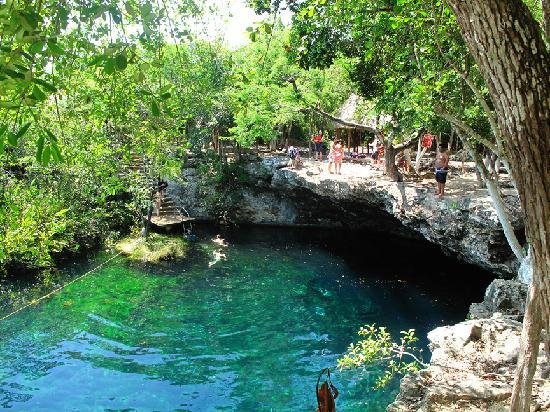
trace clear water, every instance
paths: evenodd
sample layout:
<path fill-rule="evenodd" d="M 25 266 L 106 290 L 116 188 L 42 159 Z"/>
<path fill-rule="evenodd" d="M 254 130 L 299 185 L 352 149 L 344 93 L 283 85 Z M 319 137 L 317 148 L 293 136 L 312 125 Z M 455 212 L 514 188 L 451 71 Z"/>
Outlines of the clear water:
<path fill-rule="evenodd" d="M 415 327 L 421 336 L 435 326 L 463 319 L 467 311 L 467 303 L 482 296 L 482 285 L 469 283 L 476 292 L 464 290 L 464 280 L 456 281 L 458 275 L 491 281 L 484 274 L 441 257 L 437 252 L 415 242 L 395 243 L 387 239 L 322 232 L 245 228 L 225 235 L 230 245 L 222 249 L 211 241 L 213 233 L 205 233 L 186 262 L 137 268 L 122 259 L 70 286 L 52 298 L 0 323 L 0 408 L 29 411 L 314 411 L 316 406 L 314 386 L 320 369 L 336 364 L 336 359 L 356 337 L 359 326 L 375 322 L 396 331 Z M 333 370 L 333 381 L 340 391 L 336 407 L 342 411 L 383 411 L 396 395 L 398 381 L 379 391 L 369 389 L 380 370 L 373 368 L 362 372 Z M 226 258 L 214 263 L 214 251 L 224 253 Z"/>

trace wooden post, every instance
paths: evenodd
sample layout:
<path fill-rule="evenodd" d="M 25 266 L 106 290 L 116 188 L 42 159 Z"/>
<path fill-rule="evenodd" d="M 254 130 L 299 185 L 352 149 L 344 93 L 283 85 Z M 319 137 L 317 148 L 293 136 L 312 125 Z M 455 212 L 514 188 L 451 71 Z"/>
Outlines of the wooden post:
<path fill-rule="evenodd" d="M 350 128 L 348 128 L 348 143 L 347 148 L 348 146 L 348 151 L 351 152 L 351 141 L 352 129 Z"/>

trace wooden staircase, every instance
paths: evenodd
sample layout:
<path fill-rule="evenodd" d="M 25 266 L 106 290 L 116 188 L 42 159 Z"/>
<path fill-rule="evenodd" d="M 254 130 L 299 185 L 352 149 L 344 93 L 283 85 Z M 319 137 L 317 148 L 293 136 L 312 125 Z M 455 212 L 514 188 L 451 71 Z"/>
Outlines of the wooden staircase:
<path fill-rule="evenodd" d="M 164 191 L 159 207 L 158 201 L 157 182 L 157 177 L 151 175 L 151 160 L 144 156 L 133 152 L 129 162 L 126 166 L 124 171 L 119 174 L 121 176 L 131 176 L 135 183 L 147 190 L 148 196 L 153 191 L 152 204 L 153 209 L 150 223 L 153 228 L 164 229 L 170 229 L 179 226 L 185 228 L 185 223 L 195 220 L 183 213 L 171 196 Z M 147 214 L 143 215 L 144 223 L 147 219 Z"/>

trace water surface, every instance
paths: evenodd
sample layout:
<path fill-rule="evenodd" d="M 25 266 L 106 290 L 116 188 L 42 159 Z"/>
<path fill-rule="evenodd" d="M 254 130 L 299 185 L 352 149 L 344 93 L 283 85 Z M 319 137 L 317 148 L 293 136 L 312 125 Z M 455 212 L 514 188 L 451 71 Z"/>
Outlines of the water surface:
<path fill-rule="evenodd" d="M 373 323 L 387 326 L 394 332 L 415 327 L 421 336 L 434 327 L 464 319 L 469 302 L 481 298 L 483 284 L 490 281 L 485 274 L 442 257 L 438 251 L 421 243 L 333 232 L 243 228 L 223 234 L 229 246 L 223 248 L 210 240 L 216 232 L 206 232 L 193 248 L 187 261 L 156 266 L 135 266 L 121 259 L 71 285 L 52 298 L 0 323 L 0 407 L 11 410 L 32 411 L 313 411 L 316 406 L 314 386 L 321 368 L 335 365 L 337 358 L 356 337 L 356 330 L 363 325 Z M 385 390 L 373 391 L 371 387 L 380 370 L 371 368 L 365 372 L 333 370 L 333 381 L 341 392 L 336 404 L 341 411 L 383 411 L 395 396 L 399 382 L 394 382 Z"/>

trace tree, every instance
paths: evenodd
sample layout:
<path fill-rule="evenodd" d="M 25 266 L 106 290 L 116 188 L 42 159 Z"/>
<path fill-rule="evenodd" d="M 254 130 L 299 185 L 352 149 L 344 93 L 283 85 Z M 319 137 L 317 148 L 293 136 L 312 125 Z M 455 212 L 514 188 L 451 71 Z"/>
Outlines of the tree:
<path fill-rule="evenodd" d="M 520 197 L 533 265 L 533 278 L 529 293 L 523 325 L 521 346 L 512 399 L 512 411 L 529 411 L 533 376 L 536 367 L 541 328 L 550 329 L 550 138 L 550 54 L 541 34 L 540 27 L 523 2 L 519 0 L 447 0 L 455 15 L 465 40 L 484 78 L 497 114 L 498 125 Z"/>

